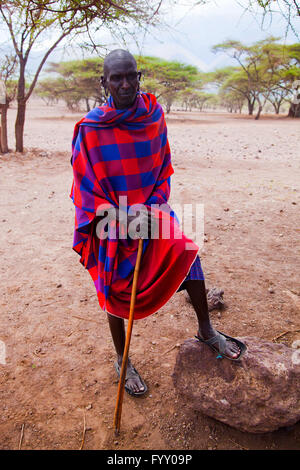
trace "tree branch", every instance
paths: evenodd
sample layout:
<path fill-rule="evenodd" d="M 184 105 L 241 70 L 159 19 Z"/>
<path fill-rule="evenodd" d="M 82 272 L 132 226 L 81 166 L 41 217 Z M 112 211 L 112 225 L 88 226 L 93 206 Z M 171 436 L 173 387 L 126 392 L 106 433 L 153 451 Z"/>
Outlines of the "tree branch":
<path fill-rule="evenodd" d="M 0 6 L 0 11 L 4 20 L 8 27 L 12 40 L 14 47 L 16 52 L 19 57 L 21 56 L 21 52 L 19 49 L 13 30 L 12 26 L 12 22 L 7 19 L 5 15 L 1 5 Z"/>
<path fill-rule="evenodd" d="M 51 47 L 44 56 L 41 62 L 40 63 L 33 80 L 25 97 L 26 102 L 29 98 L 36 84 L 39 75 L 41 71 L 44 64 L 51 53 L 56 47 L 70 32 L 73 28 L 71 28 L 70 31 L 65 31 Z"/>

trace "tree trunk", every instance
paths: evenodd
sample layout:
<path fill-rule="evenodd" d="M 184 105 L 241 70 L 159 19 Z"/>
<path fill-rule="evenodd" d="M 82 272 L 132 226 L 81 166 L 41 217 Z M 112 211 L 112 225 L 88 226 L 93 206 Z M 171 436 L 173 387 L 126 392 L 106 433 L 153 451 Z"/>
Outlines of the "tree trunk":
<path fill-rule="evenodd" d="M 166 107 L 166 113 L 169 114 L 171 109 L 171 103 L 167 102 Z"/>
<path fill-rule="evenodd" d="M 26 106 L 26 102 L 24 101 L 18 101 L 18 107 L 16 120 L 15 125 L 16 150 L 18 152 L 23 152 L 24 150 L 23 142 L 24 128 L 25 118 Z"/>
<path fill-rule="evenodd" d="M 86 98 L 85 97 L 86 107 L 87 112 L 89 112 L 91 110 L 89 102 L 89 100 L 90 99 Z"/>
<path fill-rule="evenodd" d="M 258 111 L 255 117 L 255 120 L 258 120 L 260 116 L 261 112 L 263 108 L 263 106 L 261 105 L 259 105 Z"/>
<path fill-rule="evenodd" d="M 22 58 L 20 58 L 20 71 L 18 85 L 18 89 L 17 102 L 18 104 L 17 115 L 15 123 L 15 128 L 16 150 L 18 152 L 23 152 L 24 148 L 23 147 L 23 142 L 24 128 L 26 107 L 25 90 L 25 69 L 26 61 Z"/>
<path fill-rule="evenodd" d="M 247 99 L 248 105 L 248 113 L 249 115 L 253 115 L 255 100 L 252 101 L 252 103 L 250 99 Z"/>
<path fill-rule="evenodd" d="M 291 103 L 288 114 L 288 117 L 296 118 L 300 118 L 300 102 L 299 104 Z"/>
<path fill-rule="evenodd" d="M 1 136 L 0 141 L 1 145 L 0 146 L 0 150 L 2 153 L 6 153 L 9 151 L 8 147 L 7 128 L 7 113 L 8 105 L 6 104 L 0 106 L 1 112 Z"/>
<path fill-rule="evenodd" d="M 273 108 L 274 106 L 275 114 L 278 115 L 280 110 L 281 104 L 282 103 L 272 102 Z"/>

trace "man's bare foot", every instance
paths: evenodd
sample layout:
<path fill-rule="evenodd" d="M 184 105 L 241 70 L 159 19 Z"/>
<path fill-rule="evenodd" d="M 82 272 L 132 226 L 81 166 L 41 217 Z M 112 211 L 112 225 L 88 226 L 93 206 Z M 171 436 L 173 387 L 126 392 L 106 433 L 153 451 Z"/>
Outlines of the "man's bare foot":
<path fill-rule="evenodd" d="M 234 359 L 238 358 L 241 352 L 240 349 L 236 343 L 223 336 L 226 340 L 225 350 L 222 354 L 233 359 Z M 212 344 L 218 351 L 219 349 L 219 342 L 218 337 L 219 333 L 214 329 L 210 328 L 206 330 L 198 330 L 198 336 L 205 341 L 209 340 L 215 337 L 216 337 L 216 341 Z"/>
<path fill-rule="evenodd" d="M 128 358 L 127 370 L 126 375 L 125 388 L 127 392 L 133 395 L 141 395 L 147 392 L 147 388 L 145 384 L 136 370 L 129 359 Z M 116 372 L 120 373 L 122 364 L 122 357 L 118 355 L 118 361 L 117 363 L 119 367 L 119 372 L 118 371 Z"/>

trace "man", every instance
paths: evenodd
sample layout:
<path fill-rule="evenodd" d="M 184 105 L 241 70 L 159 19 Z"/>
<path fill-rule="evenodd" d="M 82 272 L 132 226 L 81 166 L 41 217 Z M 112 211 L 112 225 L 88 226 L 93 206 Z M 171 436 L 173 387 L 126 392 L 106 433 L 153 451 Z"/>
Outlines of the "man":
<path fill-rule="evenodd" d="M 94 109 L 75 126 L 72 159 L 74 178 L 71 194 L 75 207 L 75 228 L 73 249 L 81 255 L 81 261 L 89 271 L 94 281 L 100 306 L 107 312 L 110 329 L 117 355 L 116 370 L 120 372 L 125 341 L 124 318 L 128 318 L 132 280 L 138 241 L 127 233 L 124 238 L 124 227 L 132 225 L 146 228 L 143 233 L 144 243 L 136 298 L 135 319 L 142 318 L 155 312 L 178 290 L 187 289 L 198 320 L 198 339 L 205 342 L 222 356 L 235 360 L 239 359 L 242 351 L 237 340 L 217 332 L 210 324 L 204 279 L 198 254 L 198 247 L 181 232 L 174 212 L 166 210 L 170 189 L 170 177 L 174 171 L 171 164 L 166 126 L 162 109 L 154 96 L 139 91 L 140 74 L 133 56 L 129 52 L 118 49 L 108 54 L 104 61 L 104 72 L 101 81 L 106 93 L 111 94 L 106 105 Z M 144 394 L 148 388 L 129 360 L 126 379 L 126 391 L 135 396 Z M 171 226 L 171 234 L 168 240 L 161 237 L 161 228 L 166 222 Z M 130 210 L 137 204 L 143 204 L 146 210 L 138 216 Z M 155 220 L 158 228 L 158 238 L 148 238 Z M 164 210 L 148 210 L 154 204 L 163 204 Z M 120 202 L 122 198 L 126 198 L 124 205 Z M 186 250 L 187 242 L 190 249 Z"/>

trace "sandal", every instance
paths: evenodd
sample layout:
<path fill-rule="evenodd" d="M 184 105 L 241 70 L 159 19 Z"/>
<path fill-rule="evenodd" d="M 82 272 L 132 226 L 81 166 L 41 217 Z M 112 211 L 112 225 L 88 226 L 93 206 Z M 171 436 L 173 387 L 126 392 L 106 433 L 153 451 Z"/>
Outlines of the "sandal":
<path fill-rule="evenodd" d="M 210 339 L 206 340 L 196 335 L 195 338 L 201 342 L 206 344 L 214 351 L 218 353 L 216 357 L 217 359 L 221 359 L 224 357 L 227 359 L 234 361 L 239 361 L 246 351 L 247 349 L 246 345 L 240 341 L 221 332 L 217 331 L 217 334 Z M 226 342 L 227 340 L 231 341 L 237 344 L 239 348 L 240 352 L 239 356 L 236 358 L 232 358 L 225 354 L 226 346 Z M 218 344 L 218 349 L 213 345 Z"/>
<path fill-rule="evenodd" d="M 128 369 L 127 367 L 127 371 L 125 381 L 125 389 L 127 393 L 133 396 L 139 396 L 144 395 L 147 391 L 148 389 L 145 383 L 135 368 L 131 365 L 132 366 Z M 133 392 L 130 388 L 126 386 L 126 380 L 135 378 L 138 377 L 144 388 L 144 390 L 137 392 Z M 119 365 L 116 361 L 114 365 L 119 378 L 120 378 L 121 367 Z"/>

